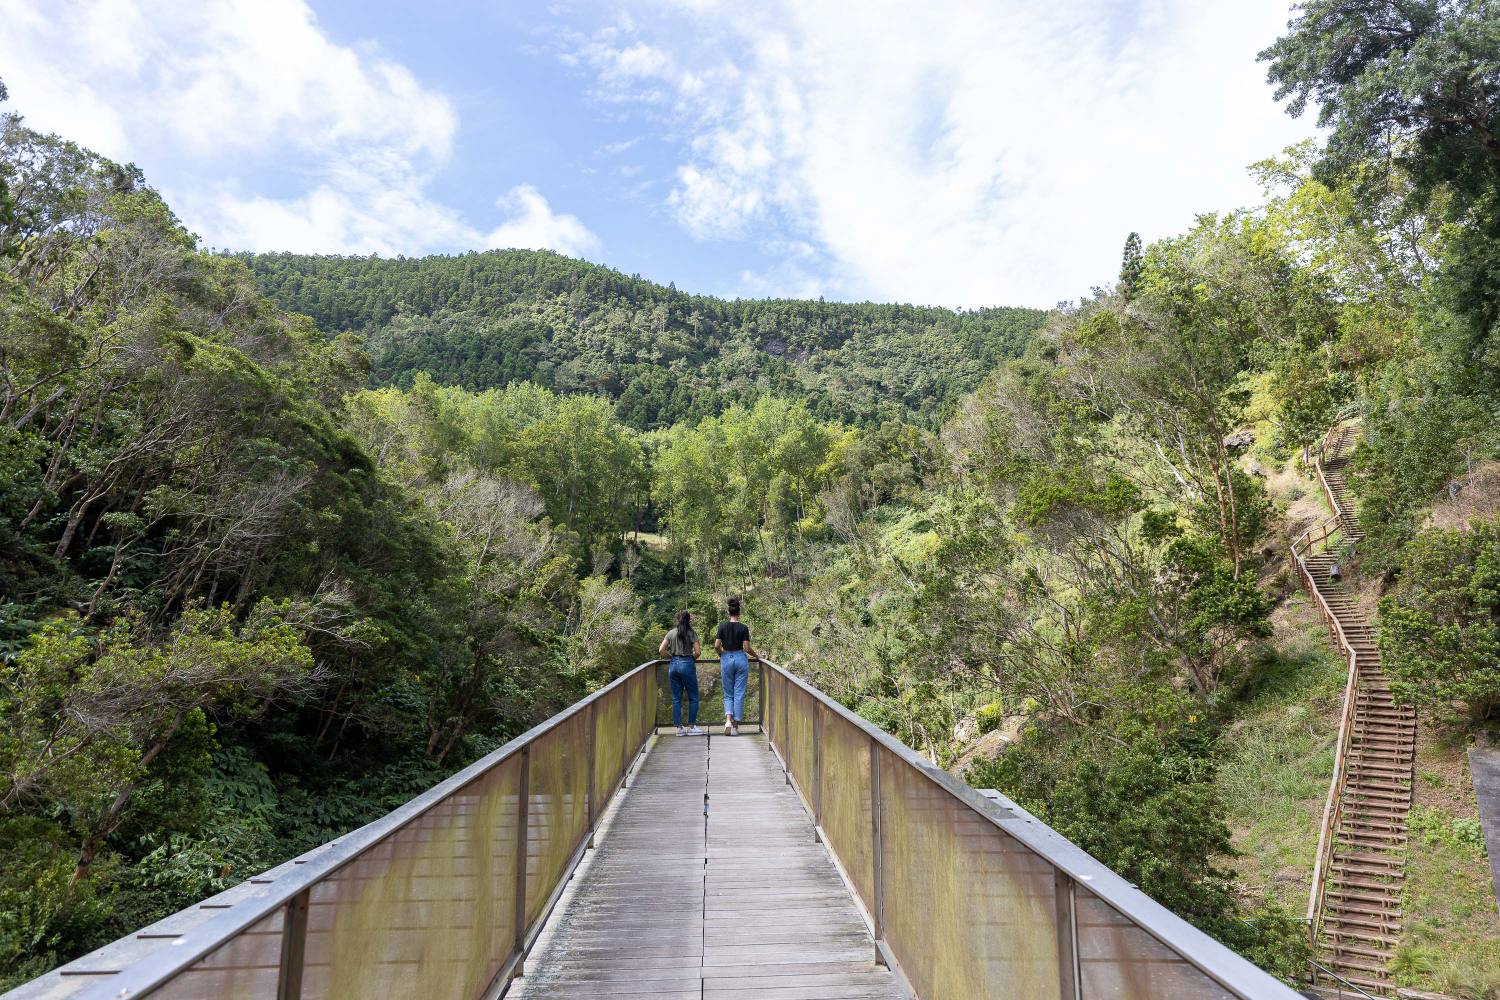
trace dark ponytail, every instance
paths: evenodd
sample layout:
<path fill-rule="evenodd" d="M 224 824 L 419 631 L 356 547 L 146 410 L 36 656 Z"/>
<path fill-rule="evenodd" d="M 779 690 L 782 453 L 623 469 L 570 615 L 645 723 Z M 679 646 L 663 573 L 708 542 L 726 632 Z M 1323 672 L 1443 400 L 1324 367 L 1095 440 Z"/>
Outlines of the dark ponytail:
<path fill-rule="evenodd" d="M 691 627 L 691 615 L 689 610 L 685 609 L 680 611 L 676 619 L 676 628 L 680 638 L 685 638 L 689 643 L 697 637 Z"/>
<path fill-rule="evenodd" d="M 741 604 L 739 597 L 729 597 L 727 601 L 728 613 L 732 616 L 739 616 Z"/>

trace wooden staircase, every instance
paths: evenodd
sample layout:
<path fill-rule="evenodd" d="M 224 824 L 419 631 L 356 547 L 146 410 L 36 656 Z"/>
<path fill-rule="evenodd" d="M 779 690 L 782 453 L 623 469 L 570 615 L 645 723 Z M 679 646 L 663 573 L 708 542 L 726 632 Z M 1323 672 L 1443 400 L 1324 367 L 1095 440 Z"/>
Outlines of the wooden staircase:
<path fill-rule="evenodd" d="M 1407 843 L 1406 820 L 1411 803 L 1416 721 L 1413 708 L 1396 705 L 1376 647 L 1374 627 L 1333 574 L 1339 555 L 1331 539 L 1341 535 L 1344 549 L 1362 538 L 1343 472 L 1358 433 L 1353 427 L 1336 425 L 1317 450 L 1313 468 L 1334 513 L 1292 544 L 1292 566 L 1328 626 L 1334 646 L 1348 661 L 1349 671 L 1332 783 L 1325 809 L 1309 909 L 1310 932 L 1321 964 L 1366 990 L 1391 990 L 1387 965 L 1401 939 L 1402 899 Z"/>

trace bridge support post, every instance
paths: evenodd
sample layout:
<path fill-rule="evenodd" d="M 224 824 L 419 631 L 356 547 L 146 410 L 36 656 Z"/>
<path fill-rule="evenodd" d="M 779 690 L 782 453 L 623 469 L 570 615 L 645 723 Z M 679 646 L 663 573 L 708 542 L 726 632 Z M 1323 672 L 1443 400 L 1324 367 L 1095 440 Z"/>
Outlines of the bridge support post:
<path fill-rule="evenodd" d="M 767 672 L 764 662 L 758 662 L 758 694 L 757 717 L 756 722 L 759 730 L 764 733 L 767 727 L 766 723 L 767 715 L 766 709 L 767 701 Z"/>
<path fill-rule="evenodd" d="M 871 909 L 875 947 L 875 964 L 885 965 L 886 961 L 879 944 L 884 938 L 883 910 L 884 906 L 883 875 L 882 792 L 880 777 L 880 755 L 878 742 L 872 737 L 869 742 L 872 827 L 872 853 L 873 899 Z"/>
<path fill-rule="evenodd" d="M 590 703 L 589 712 L 587 751 L 587 811 L 588 833 L 587 848 L 592 849 L 595 845 L 595 830 L 598 813 L 598 799 L 596 765 L 597 719 L 597 701 Z"/>
<path fill-rule="evenodd" d="M 1060 1000 L 1079 1000 L 1081 992 L 1077 945 L 1077 930 L 1075 882 L 1071 877 L 1059 869 L 1055 869 L 1054 874 L 1057 939 L 1057 949 L 1059 968 Z"/>
<path fill-rule="evenodd" d="M 821 842 L 820 832 L 822 821 L 822 789 L 823 763 L 822 740 L 822 711 L 815 700 L 812 705 L 813 713 L 813 774 L 812 803 L 814 818 L 814 843 Z"/>
<path fill-rule="evenodd" d="M 761 726 L 768 734 L 767 747 L 774 753 L 774 741 L 777 735 L 773 724 L 774 720 L 771 704 L 770 683 L 770 671 L 763 662 L 760 666 L 761 692 Z"/>
<path fill-rule="evenodd" d="M 304 889 L 287 903 L 284 911 L 279 973 L 277 987 L 277 1000 L 300 1000 L 302 992 L 302 981 L 304 964 L 310 889 Z"/>
<path fill-rule="evenodd" d="M 778 728 L 782 743 L 782 763 L 785 783 L 791 786 L 790 769 L 790 734 L 788 722 L 788 718 L 791 684 L 789 680 L 783 685 L 784 695 L 781 699 L 781 718 Z"/>
<path fill-rule="evenodd" d="M 521 750 L 518 786 L 518 811 L 516 856 L 515 908 L 514 912 L 516 963 L 514 977 L 524 976 L 525 948 L 527 929 L 526 910 L 527 860 L 528 846 L 530 746 Z"/>

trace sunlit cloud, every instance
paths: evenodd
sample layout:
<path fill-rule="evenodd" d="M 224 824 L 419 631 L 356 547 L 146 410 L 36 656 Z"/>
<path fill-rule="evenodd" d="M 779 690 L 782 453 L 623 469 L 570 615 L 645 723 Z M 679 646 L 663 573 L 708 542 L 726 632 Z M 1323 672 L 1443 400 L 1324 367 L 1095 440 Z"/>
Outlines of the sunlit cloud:
<path fill-rule="evenodd" d="M 1112 279 L 1123 239 L 1132 229 L 1159 236 L 1186 226 L 1201 211 L 1230 208 L 1257 196 L 1243 168 L 1307 134 L 1309 125 L 1287 119 L 1273 103 L 1254 53 L 1283 27 L 1288 13 L 1283 4 L 1205 4 L 1176 0 L 1122 5 L 1102 0 L 1060 7 L 1019 2 L 883 4 L 838 0 L 749 3 L 662 2 L 563 48 L 564 57 L 591 68 L 605 100 L 643 104 L 643 115 L 679 140 L 680 153 L 666 206 L 685 231 L 698 240 L 802 239 L 818 248 L 825 280 L 844 294 L 961 305 L 1019 302 L 1046 305 Z M 800 263 L 792 284 L 804 287 L 809 265 Z"/>
<path fill-rule="evenodd" d="M 202 0 L 146 3 L 135 0 L 66 0 L 44 3 L 0 0 L 0 62 L 14 108 L 35 128 L 57 132 L 118 160 L 168 156 L 178 168 L 167 184 L 153 176 L 185 223 L 211 245 L 231 249 L 384 254 L 466 250 L 485 245 L 485 231 L 427 194 L 433 179 L 449 162 L 460 120 L 451 100 L 370 43 L 350 47 L 330 41 L 303 0 Z M 503 223 L 487 237 L 578 254 L 599 249 L 598 239 L 574 216 L 554 213 L 537 188 L 522 184 L 500 198 Z M 646 57 L 626 57 L 626 67 Z"/>

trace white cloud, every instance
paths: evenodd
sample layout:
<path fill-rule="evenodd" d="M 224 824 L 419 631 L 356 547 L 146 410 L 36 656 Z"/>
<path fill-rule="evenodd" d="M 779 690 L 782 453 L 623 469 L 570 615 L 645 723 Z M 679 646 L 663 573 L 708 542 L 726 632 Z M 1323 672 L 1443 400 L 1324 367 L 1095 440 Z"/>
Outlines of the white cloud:
<path fill-rule="evenodd" d="M 668 208 L 696 239 L 798 238 L 819 247 L 823 269 L 843 293 L 963 306 L 1013 302 L 1047 305 L 1113 279 L 1125 234 L 1138 229 L 1149 239 L 1188 227 L 1197 212 L 1237 207 L 1258 195 L 1243 167 L 1310 133 L 1308 122 L 1289 120 L 1274 103 L 1254 53 L 1273 39 L 1289 17 L 1284 0 L 1208 5 L 1191 0 L 1088 1 L 1071 5 L 943 0 L 922 4 L 781 0 L 752 4 L 662 0 L 655 15 L 605 29 L 572 51 L 595 72 L 607 100 L 630 102 L 645 79 L 671 97 L 640 102 L 682 149 Z M 801 274 L 772 267 L 802 286 Z"/>
<path fill-rule="evenodd" d="M 616 155 L 633 147 L 641 141 L 642 136 L 637 136 L 627 140 L 610 143 L 603 145 L 596 151 L 596 155 Z"/>
<path fill-rule="evenodd" d="M 459 118 L 450 100 L 372 44 L 344 45 L 331 41 L 304 0 L 0 0 L 0 68 L 11 94 L 11 104 L 35 128 L 58 132 L 115 159 L 139 161 L 184 221 L 210 245 L 234 249 L 386 254 L 462 250 L 481 245 L 486 236 L 426 192 L 451 155 Z M 592 234 L 572 215 L 554 215 L 536 189 L 523 186 L 500 200 L 522 214 L 497 230 L 561 249 L 598 246 Z"/>
<path fill-rule="evenodd" d="M 514 217 L 491 232 L 484 242 L 491 248 L 551 249 L 570 256 L 581 257 L 596 253 L 601 247 L 599 239 L 574 215 L 554 213 L 543 196 L 532 185 L 518 185 L 496 201 L 497 206 L 513 213 Z"/>

